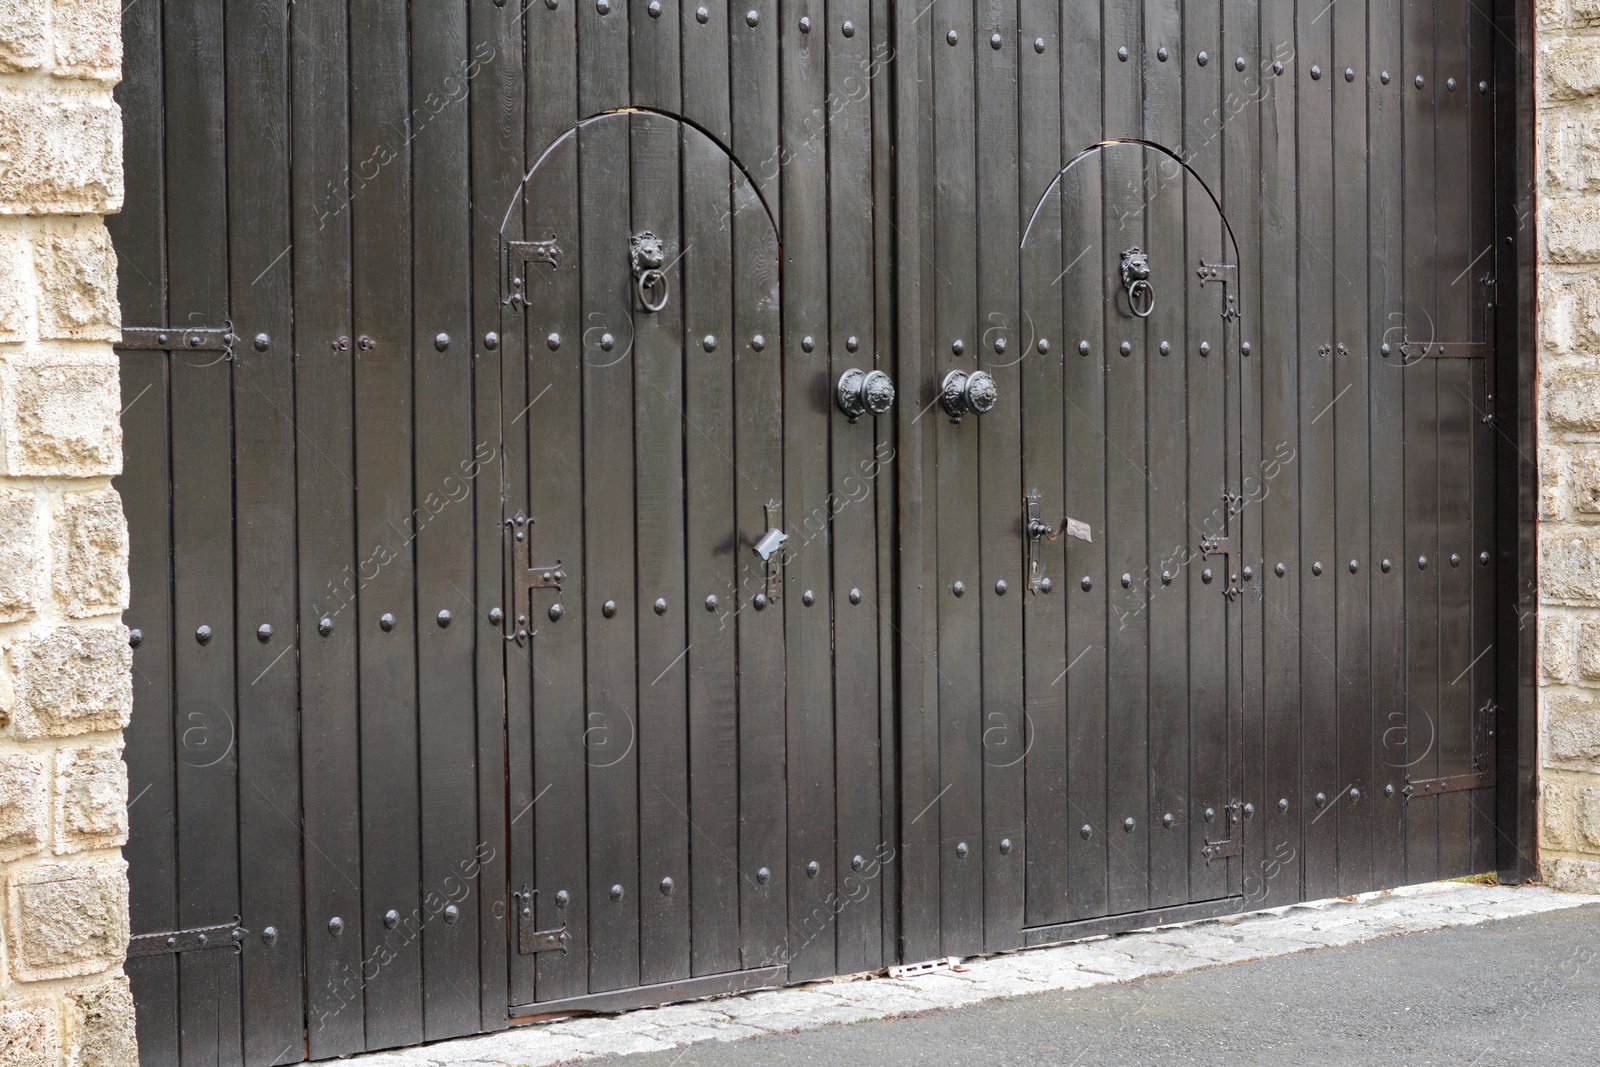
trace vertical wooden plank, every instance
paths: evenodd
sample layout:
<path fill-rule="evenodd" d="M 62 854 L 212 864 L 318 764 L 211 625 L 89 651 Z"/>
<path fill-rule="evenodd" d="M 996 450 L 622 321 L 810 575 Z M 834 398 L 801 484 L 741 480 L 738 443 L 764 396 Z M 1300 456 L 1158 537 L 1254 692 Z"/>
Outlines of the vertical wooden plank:
<path fill-rule="evenodd" d="M 1329 791 L 1330 804 L 1337 806 L 1337 891 L 1348 894 L 1372 888 L 1373 809 L 1379 798 L 1371 780 L 1371 695 L 1370 668 L 1372 613 L 1368 592 L 1375 561 L 1370 558 L 1372 489 L 1369 449 L 1369 370 L 1372 360 L 1368 337 L 1368 280 L 1367 83 L 1364 68 L 1368 30 L 1366 11 L 1354 8 L 1330 12 L 1333 45 L 1324 78 L 1332 83 L 1334 219 L 1333 252 L 1333 407 L 1321 421 L 1332 422 L 1335 447 L 1335 552 L 1332 561 L 1336 595 L 1336 663 L 1338 675 L 1338 791 Z"/>
<path fill-rule="evenodd" d="M 1299 567 L 1290 574 L 1300 587 L 1300 736 L 1304 773 L 1300 798 L 1306 896 L 1316 899 L 1331 895 L 1337 888 L 1337 818 L 1331 814 L 1344 784 L 1338 763 L 1337 698 L 1340 682 L 1336 645 L 1335 468 L 1334 343 L 1333 291 L 1338 268 L 1334 261 L 1333 140 L 1329 68 L 1331 40 L 1329 19 L 1298 21 L 1296 54 L 1285 70 L 1284 84 L 1296 94 L 1298 185 L 1298 337 L 1301 501 Z"/>
<path fill-rule="evenodd" d="M 1259 899 L 1268 868 L 1261 811 L 1274 800 L 1265 793 L 1265 723 L 1263 634 L 1266 627 L 1263 589 L 1267 580 L 1263 543 L 1263 502 L 1275 490 L 1282 457 L 1268 453 L 1262 425 L 1262 360 L 1255 352 L 1260 348 L 1264 259 L 1261 241 L 1261 65 L 1253 60 L 1260 48 L 1260 12 L 1257 0 L 1222 0 L 1222 36 L 1217 48 L 1209 52 L 1220 85 L 1213 91 L 1222 102 L 1251 101 L 1237 118 L 1223 121 L 1219 134 L 1207 142 L 1218 144 L 1220 158 L 1213 164 L 1200 152 L 1200 173 L 1217 175 L 1223 210 L 1234 238 L 1226 247 L 1237 257 L 1238 353 L 1230 344 L 1227 356 L 1239 359 L 1241 490 L 1245 498 L 1242 529 L 1243 564 L 1251 570 L 1240 605 L 1242 642 L 1240 699 L 1243 706 L 1242 766 L 1234 769 L 1235 797 L 1259 797 L 1256 820 L 1244 824 L 1244 848 L 1237 877 L 1206 869 L 1203 860 L 1191 862 L 1191 879 L 1197 895 L 1213 892 L 1219 878 L 1228 878 L 1228 887 L 1242 886 L 1249 900 Z M 1215 111 L 1196 109 L 1191 102 L 1186 117 L 1191 130 L 1197 120 L 1208 123 Z M 1192 821 L 1191 847 L 1202 848 L 1203 822 Z M 1251 343 L 1252 355 L 1244 358 L 1242 348 Z"/>
<path fill-rule="evenodd" d="M 1477 417 L 1476 395 L 1482 371 L 1476 360 L 1446 359 L 1438 365 L 1439 473 L 1439 739 L 1442 774 L 1470 773 L 1476 720 L 1470 676 L 1473 657 L 1471 587 L 1472 436 Z M 1468 8 L 1464 5 L 1438 4 L 1434 17 L 1435 80 L 1433 102 L 1435 149 L 1435 202 L 1437 321 L 1436 336 L 1444 341 L 1476 339 L 1481 330 L 1473 262 L 1480 249 L 1473 246 L 1472 99 L 1467 34 Z M 1439 860 L 1441 877 L 1471 873 L 1472 793 L 1452 793 L 1439 798 Z"/>
<path fill-rule="evenodd" d="M 1143 609 L 1143 590 L 1134 590 L 1132 576 L 1144 568 L 1147 558 L 1146 366 L 1159 357 L 1147 323 L 1133 314 L 1120 283 L 1123 253 L 1133 247 L 1148 248 L 1143 149 L 1136 146 L 1113 145 L 1104 150 L 1105 240 L 1100 274 L 1105 302 L 1105 521 L 1107 609 L 1107 680 L 1106 729 L 1109 908 L 1114 912 L 1143 910 L 1149 903 L 1149 616 Z M 1139 136 L 1143 130 L 1143 89 L 1146 65 L 1155 62 L 1154 51 L 1143 46 L 1143 10 L 1135 5 L 1108 5 L 1103 43 L 1106 136 L 1115 139 Z"/>
<path fill-rule="evenodd" d="M 730 95 L 734 155 L 747 169 L 734 177 L 732 208 L 734 331 L 739 340 L 734 389 L 737 535 L 733 544 L 739 584 L 733 594 L 739 656 L 739 837 L 741 958 L 745 968 L 780 963 L 789 959 L 786 906 L 790 874 L 787 807 L 785 760 L 786 729 L 784 613 L 767 603 L 764 568 L 751 549 L 768 528 L 768 503 L 785 504 L 785 354 L 790 351 L 783 325 L 779 234 L 775 224 L 781 214 L 778 37 L 774 29 L 775 4 L 752 6 L 756 20 L 728 18 L 728 73 L 741 87 Z"/>
<path fill-rule="evenodd" d="M 1147 782 L 1150 907 L 1185 903 L 1189 898 L 1189 798 L 1200 783 L 1191 781 L 1190 729 L 1203 710 L 1191 707 L 1191 671 L 1226 678 L 1225 629 L 1211 628 L 1219 639 L 1210 655 L 1205 654 L 1201 628 L 1191 623 L 1189 596 L 1193 578 L 1179 582 L 1180 561 L 1194 539 L 1189 523 L 1209 510 L 1208 492 L 1190 500 L 1190 452 L 1204 446 L 1221 474 L 1221 428 L 1228 412 L 1224 403 L 1190 413 L 1187 362 L 1192 359 L 1186 294 L 1195 280 L 1191 263 L 1217 252 L 1188 249 L 1188 213 L 1207 214 L 1204 203 L 1189 203 L 1187 170 L 1166 154 L 1147 149 L 1143 154 L 1143 196 L 1151 280 L 1156 299 L 1149 320 L 1145 363 L 1146 555 L 1131 577 L 1142 601 L 1136 613 L 1147 616 L 1150 651 L 1148 670 L 1149 764 Z M 1186 130 L 1184 89 L 1186 42 L 1179 4 L 1168 0 L 1145 0 L 1145 52 L 1155 54 L 1156 63 L 1147 65 L 1143 106 L 1143 135 L 1159 145 L 1183 145 Z M 1198 601 L 1221 599 L 1212 589 L 1194 586 Z M 1201 647 L 1191 654 L 1191 633 Z M 1214 716 L 1225 730 L 1226 716 Z"/>
<path fill-rule="evenodd" d="M 356 668 L 357 580 L 354 529 L 355 468 L 353 463 L 350 220 L 347 13 L 344 4 L 317 4 L 291 11 L 293 203 L 314 206 L 294 213 L 295 424 L 297 429 L 298 533 L 300 560 L 301 759 L 304 845 L 308 1052 L 321 1059 L 365 1048 L 365 991 L 363 975 L 361 824 Z"/>
<path fill-rule="evenodd" d="M 975 366 L 991 373 L 1000 397 L 993 411 L 978 420 L 979 470 L 978 522 L 980 551 L 976 593 L 981 600 L 983 687 L 981 711 L 982 840 L 971 843 L 983 877 L 983 945 L 988 952 L 1020 945 L 1025 903 L 1024 857 L 1015 845 L 1023 839 L 1023 764 L 1014 758 L 1026 735 L 1023 672 L 1022 592 L 1025 586 L 1018 537 L 1023 489 L 1021 478 L 1023 381 L 1020 361 L 1026 358 L 1031 332 L 1020 322 L 1018 255 L 1019 100 L 1017 79 L 1022 45 L 1016 0 L 980 0 L 974 28 L 984 41 L 976 50 L 978 234 L 978 308 Z"/>
<path fill-rule="evenodd" d="M 1273 490 L 1263 503 L 1264 686 L 1266 773 L 1264 840 L 1267 857 L 1283 856 L 1278 877 L 1265 881 L 1263 907 L 1300 899 L 1301 816 L 1299 576 L 1300 448 L 1298 420 L 1298 371 L 1301 361 L 1298 324 L 1295 203 L 1297 198 L 1294 82 L 1275 73 L 1273 64 L 1294 62 L 1294 29 L 1290 4 L 1270 3 L 1263 5 L 1258 49 L 1246 62 L 1259 80 L 1261 164 L 1260 191 L 1261 303 L 1260 340 L 1250 358 L 1260 360 L 1263 458 L 1284 455 Z"/>
<path fill-rule="evenodd" d="M 893 616 L 893 603 L 878 596 L 875 437 L 878 420 L 869 414 L 852 425 L 835 405 L 827 404 L 831 438 L 828 494 L 820 516 L 808 508 L 799 552 L 808 551 L 817 521 L 831 519 L 835 731 L 834 738 L 835 824 L 833 910 L 837 916 L 835 969 L 850 974 L 881 967 L 882 928 L 878 852 L 884 840 L 880 819 L 879 673 L 878 638 L 883 618 Z M 836 382 L 847 368 L 874 370 L 876 341 L 873 276 L 873 117 L 870 94 L 871 12 L 867 0 L 832 0 L 828 8 L 827 91 L 826 101 L 829 352 L 828 382 Z"/>
<path fill-rule="evenodd" d="M 500 442 L 475 436 L 471 346 L 471 286 L 468 94 L 491 52 L 470 53 L 465 7 L 439 6 L 412 9 L 411 104 L 408 121 L 413 184 L 412 273 L 413 322 L 410 333 L 416 428 L 414 501 L 400 541 L 414 543 L 416 564 L 416 631 L 421 871 L 420 906 L 424 1038 L 431 1041 L 479 1031 L 481 1022 L 479 912 L 475 882 L 482 865 L 475 790 L 463 787 L 477 778 L 477 707 L 461 695 L 474 692 L 475 616 L 461 596 L 472 587 L 475 567 L 474 518 L 470 498 Z M 497 490 L 498 469 L 492 466 L 486 472 Z"/>
<path fill-rule="evenodd" d="M 1439 747 L 1439 605 L 1438 362 L 1422 356 L 1420 346 L 1408 346 L 1404 354 L 1408 364 L 1405 403 L 1405 532 L 1407 687 L 1407 773 L 1414 779 L 1442 774 Z M 1431 0 L 1407 0 L 1404 7 L 1402 97 L 1405 304 L 1401 337 L 1424 343 L 1435 337 L 1437 241 L 1434 82 L 1434 20 Z M 1423 797 L 1406 801 L 1406 878 L 1412 882 L 1432 880 L 1438 873 L 1439 797 Z"/>
<path fill-rule="evenodd" d="M 1369 10 L 1368 67 L 1360 73 L 1367 90 L 1367 147 L 1369 263 L 1369 339 L 1366 357 L 1371 377 L 1370 415 L 1372 488 L 1370 565 L 1372 717 L 1369 742 L 1373 752 L 1373 884 L 1380 886 L 1400 885 L 1405 876 L 1405 802 L 1402 795 L 1406 747 L 1405 658 L 1405 590 L 1408 573 L 1404 560 L 1405 456 L 1404 396 L 1410 381 L 1399 346 L 1403 338 L 1403 153 L 1394 149 L 1401 137 L 1401 72 L 1400 0 L 1373 0 Z"/>
<path fill-rule="evenodd" d="M 1065 161 L 1061 133 L 1061 15 L 1052 0 L 1025 0 L 1020 14 L 1019 96 L 1027 104 L 1019 108 L 1019 219 L 1024 230 L 1020 240 L 1019 296 L 1024 334 L 1016 343 L 1034 346 L 1021 351 L 1022 482 L 1025 496 L 1037 499 L 1040 522 L 1057 527 L 1065 513 L 1065 484 L 1063 360 L 1079 358 L 1067 342 L 1060 289 L 1064 264 L 1063 198 L 1057 176 Z M 1024 831 L 1020 841 L 1025 874 L 1025 926 L 1063 922 L 1067 914 L 1067 834 L 1072 822 L 1067 803 L 1067 580 L 1065 552 L 1070 542 L 1058 533 L 1056 541 L 1036 540 L 1038 574 L 1025 568 L 1014 588 L 1024 603 L 1024 717 L 1021 730 L 1004 737 L 1003 756 L 985 755 L 1001 764 L 1016 761 L 1025 772 Z"/>
<path fill-rule="evenodd" d="M 234 562 L 232 458 L 232 364 L 215 353 L 174 353 L 170 366 L 174 615 L 174 681 L 177 722 L 177 924 L 183 928 L 231 921 L 240 907 L 235 681 Z M 166 214 L 169 276 L 167 322 L 221 325 L 229 315 L 227 244 L 225 83 L 221 66 L 210 59 L 224 48 L 223 11 L 215 5 L 181 1 L 164 6 L 168 202 L 183 208 Z M 179 956 L 180 1051 L 184 1063 L 242 1063 L 239 960 L 222 952 Z"/>
<path fill-rule="evenodd" d="M 351 96 L 351 157 L 356 186 L 350 205 L 352 248 L 352 327 L 355 332 L 354 394 L 357 568 L 361 583 L 354 623 L 358 631 L 363 879 L 362 926 L 368 955 L 393 954 L 386 966 L 366 968 L 367 1015 L 367 1043 L 370 1048 L 415 1044 L 423 1038 L 421 945 L 416 936 L 420 866 L 414 544 L 406 542 L 405 529 L 413 509 L 414 440 L 411 343 L 410 148 L 401 134 L 408 117 L 408 38 L 406 13 L 370 0 L 353 0 L 350 10 L 351 42 L 350 79 L 362 89 Z"/>
<path fill-rule="evenodd" d="M 671 301 L 671 289 L 682 287 L 683 271 L 676 265 L 665 273 L 669 304 L 659 312 L 634 315 L 633 356 L 635 410 L 634 447 L 637 580 L 635 611 L 638 644 L 639 874 L 641 982 L 652 984 L 690 976 L 689 826 L 685 652 L 686 641 L 684 432 L 684 379 L 686 363 L 700 358 L 715 359 L 722 340 L 710 332 L 691 339 L 684 334 L 683 303 Z M 635 114 L 629 120 L 634 233 L 649 231 L 662 238 L 668 264 L 694 253 L 684 243 L 680 189 L 680 123 L 657 115 Z M 682 198 L 713 197 L 720 187 L 683 189 Z"/>
<path fill-rule="evenodd" d="M 981 951 L 983 930 L 981 709 L 982 705 L 981 581 L 976 507 L 979 489 L 978 446 L 982 417 L 970 414 L 958 425 L 936 408 L 929 415 L 940 420 L 936 441 L 937 639 L 940 761 L 938 815 L 943 954 L 968 955 Z M 975 26 L 971 7 L 954 6 L 929 23 L 934 36 L 934 190 L 937 198 L 935 264 L 958 265 L 978 262 L 976 185 Z M 941 381 L 950 370 L 975 371 L 974 356 L 980 347 L 977 281 L 971 269 L 936 267 L 935 377 Z"/>
<path fill-rule="evenodd" d="M 169 461 L 168 356 L 160 351 L 125 351 L 120 354 L 124 472 L 112 483 L 122 496 L 129 532 L 130 607 L 124 617 L 134 649 L 133 717 L 125 733 L 124 757 L 129 774 L 129 918 L 133 935 L 176 929 L 176 762 L 174 758 L 173 642 Z M 128 64 L 114 94 L 123 115 L 124 129 L 140 135 L 124 135 L 125 201 L 123 212 L 106 219 L 118 256 L 118 295 L 124 321 L 131 325 L 166 323 L 165 144 L 160 5 L 137 5 L 122 12 L 122 32 L 126 53 L 145 58 Z M 140 1054 L 152 1062 L 178 1062 L 178 996 L 176 956 L 129 959 L 125 967 L 133 987 Z"/>
<path fill-rule="evenodd" d="M 728 9 L 726 5 L 680 5 L 680 50 L 682 58 L 681 92 L 685 117 L 724 147 L 732 144 L 730 85 L 728 54 Z M 704 20 L 699 16 L 702 9 L 705 13 Z M 746 161 L 747 167 L 756 161 Z"/>
<path fill-rule="evenodd" d="M 287 20 L 254 4 L 228 4 L 228 39 L 238 58 L 227 65 L 228 113 L 229 268 L 235 332 L 244 339 L 236 346 L 234 364 L 237 634 L 240 837 L 248 845 L 240 853 L 242 926 L 251 932 L 274 927 L 276 939 L 247 938 L 242 951 L 244 1060 L 255 1065 L 299 1060 L 305 1023 L 301 881 L 299 716 L 287 713 L 298 701 L 295 505 L 294 369 L 290 311 L 291 243 Z"/>
<path fill-rule="evenodd" d="M 526 73 L 521 9 L 478 4 L 469 9 L 470 56 L 484 64 L 469 86 L 471 198 L 475 206 L 492 205 L 491 209 L 471 211 L 473 424 L 475 443 L 495 443 L 498 455 L 480 471 L 473 493 L 476 556 L 471 608 L 478 633 L 474 666 L 477 701 L 479 958 L 481 1025 L 487 1031 L 507 1025 L 509 936 L 515 916 L 508 898 L 511 855 L 509 837 L 514 818 L 528 820 L 526 800 L 511 813 L 508 749 L 513 726 L 528 734 L 526 665 L 522 666 L 519 716 L 511 716 L 510 685 L 517 674 L 501 629 L 514 630 L 510 624 L 496 624 L 493 609 L 507 610 L 505 562 L 509 541 L 502 523 L 511 485 L 526 485 L 526 457 L 520 445 L 522 430 L 502 413 L 504 406 L 526 404 L 525 393 L 502 387 L 502 364 L 522 369 L 525 359 L 502 359 L 503 352 L 523 353 L 524 337 L 520 317 L 502 314 L 504 259 L 497 206 L 511 204 L 524 167 Z M 517 874 L 526 876 L 526 859 Z"/>
<path fill-rule="evenodd" d="M 629 22 L 630 99 L 632 106 L 650 108 L 676 115 L 683 113 L 682 81 L 686 72 L 680 49 L 680 0 L 661 0 L 653 6 L 645 6 L 645 17 L 632 17 Z"/>
<path fill-rule="evenodd" d="M 687 648 L 684 667 L 688 683 L 688 815 L 690 819 L 688 901 L 692 939 L 691 971 L 698 976 L 739 969 L 738 785 L 739 775 L 737 623 L 738 591 L 735 497 L 742 476 L 735 459 L 734 379 L 739 363 L 751 358 L 746 339 L 734 334 L 731 224 L 733 169 L 723 150 L 695 129 L 682 131 L 682 180 L 685 196 L 681 273 L 685 345 L 683 441 L 686 514 Z M 693 337 L 718 339 L 713 352 L 694 351 Z M 684 42 L 708 43 L 690 25 Z M 725 62 L 715 66 L 726 77 Z"/>
<path fill-rule="evenodd" d="M 1065 339 L 1065 401 L 1066 515 L 1089 525 L 1093 541 L 1066 540 L 1062 594 L 1067 597 L 1067 797 L 1068 918 L 1077 919 L 1107 914 L 1109 825 L 1107 810 L 1107 596 L 1106 531 L 1105 341 L 1108 280 L 1103 270 L 1108 257 L 1104 224 L 1104 150 L 1095 150 L 1072 163 L 1062 178 L 1062 292 Z M 1101 15 L 1098 8 L 1083 12 L 1084 29 L 1062 34 L 1063 136 L 1069 161 L 1104 136 L 1103 82 L 1108 53 L 1099 30 Z"/>
<path fill-rule="evenodd" d="M 584 449 L 585 580 L 565 598 L 582 597 L 587 658 L 585 733 L 588 768 L 589 937 L 591 992 L 639 985 L 638 813 L 637 740 L 634 456 L 627 444 L 634 436 L 635 403 L 632 347 L 636 333 L 631 267 L 623 250 L 629 248 L 632 211 L 621 190 L 631 190 L 628 118 L 608 117 L 578 130 L 582 307 L 586 329 L 582 392 Z M 607 81 L 591 55 L 585 55 L 579 93 Z M 587 52 L 583 43 L 598 15 L 580 10 L 580 52 Z"/>
<path fill-rule="evenodd" d="M 511 501 L 526 491 L 530 563 L 560 562 L 569 579 L 561 590 L 540 589 L 529 598 L 528 643 L 507 648 L 511 768 L 510 839 L 514 856 L 529 856 L 532 865 L 516 862 L 511 889 L 536 893 L 531 903 L 539 930 L 566 926 L 571 940 L 568 953 L 511 954 L 511 1000 L 520 1004 L 542 999 L 578 996 L 588 991 L 588 898 L 585 835 L 587 805 L 584 640 L 589 605 L 582 593 L 586 561 L 584 537 L 582 367 L 590 354 L 580 302 L 582 262 L 578 208 L 579 144 L 571 125 L 578 120 L 575 5 L 534 5 L 528 9 L 528 86 L 518 86 L 526 108 L 526 133 L 515 154 L 533 170 L 512 207 L 502 239 L 555 240 L 561 256 L 503 267 L 522 279 L 528 302 L 526 315 L 509 316 L 501 350 L 523 354 L 502 366 Z M 595 757 L 603 764 L 627 743 L 619 733 L 617 749 L 606 747 Z M 548 610 L 559 602 L 565 613 L 553 620 Z"/>

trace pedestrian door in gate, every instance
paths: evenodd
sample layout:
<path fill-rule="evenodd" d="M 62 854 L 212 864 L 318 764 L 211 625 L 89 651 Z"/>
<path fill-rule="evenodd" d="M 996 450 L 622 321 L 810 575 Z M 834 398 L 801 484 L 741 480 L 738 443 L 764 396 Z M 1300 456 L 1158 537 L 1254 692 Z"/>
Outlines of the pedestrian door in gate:
<path fill-rule="evenodd" d="M 508 771 L 512 908 L 509 999 L 514 1017 L 619 996 L 640 1002 L 882 966 L 893 951 L 892 849 L 881 764 L 892 676 L 881 653 L 894 609 L 884 554 L 892 500 L 887 412 L 894 388 L 876 365 L 882 327 L 875 308 L 888 271 L 884 174 L 874 172 L 872 129 L 887 103 L 871 94 L 875 17 L 866 0 L 838 5 L 832 34 L 784 19 L 771 2 L 733 13 L 720 6 L 531 4 L 524 11 L 529 68 L 523 177 L 496 211 L 506 470 Z M 824 101 L 824 86 L 849 76 L 859 88 Z"/>

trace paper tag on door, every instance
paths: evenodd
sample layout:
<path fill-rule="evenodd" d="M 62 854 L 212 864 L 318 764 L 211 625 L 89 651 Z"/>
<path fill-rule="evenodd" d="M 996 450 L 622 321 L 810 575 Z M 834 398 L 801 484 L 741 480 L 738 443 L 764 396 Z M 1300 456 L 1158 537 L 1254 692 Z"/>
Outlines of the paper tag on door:
<path fill-rule="evenodd" d="M 1091 524 L 1070 518 L 1066 518 L 1065 531 L 1070 536 L 1092 543 Z"/>

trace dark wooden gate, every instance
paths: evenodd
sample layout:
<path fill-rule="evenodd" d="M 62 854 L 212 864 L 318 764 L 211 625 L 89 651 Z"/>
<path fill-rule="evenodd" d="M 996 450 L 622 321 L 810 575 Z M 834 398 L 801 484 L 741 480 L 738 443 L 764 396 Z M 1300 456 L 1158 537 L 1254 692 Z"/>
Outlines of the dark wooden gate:
<path fill-rule="evenodd" d="M 1495 340 L 1517 225 L 1495 176 L 1496 66 L 1506 47 L 1480 8 L 1403 0 L 1334 5 L 1222 0 L 1062 5 L 1053 0 L 492 1 L 424 7 L 364 0 L 299 0 L 288 8 L 145 0 L 125 9 L 128 209 L 112 224 L 122 265 L 125 498 L 132 539 L 136 709 L 128 738 L 134 987 L 146 1063 L 288 1063 L 499 1028 L 530 1014 L 667 1001 L 1485 870 L 1496 862 L 1496 740 L 1517 722 L 1494 509 L 1512 449 L 1497 420 Z"/>

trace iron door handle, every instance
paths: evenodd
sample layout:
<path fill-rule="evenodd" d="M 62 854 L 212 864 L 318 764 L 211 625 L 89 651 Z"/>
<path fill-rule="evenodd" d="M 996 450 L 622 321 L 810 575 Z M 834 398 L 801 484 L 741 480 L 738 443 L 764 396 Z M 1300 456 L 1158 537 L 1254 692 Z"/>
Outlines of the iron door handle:
<path fill-rule="evenodd" d="M 892 381 L 886 373 L 880 370 L 863 371 L 853 367 L 843 373 L 837 383 L 836 394 L 838 406 L 849 418 L 850 422 L 856 422 L 863 414 L 880 415 L 890 410 L 894 402 L 896 394 Z"/>
<path fill-rule="evenodd" d="M 969 412 L 980 416 L 994 409 L 998 399 L 998 390 L 995 380 L 988 373 L 981 371 L 967 372 L 953 369 L 944 379 L 941 385 L 940 402 L 953 421 L 958 422 Z"/>

